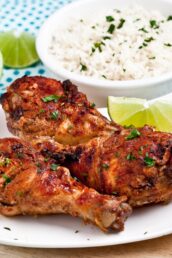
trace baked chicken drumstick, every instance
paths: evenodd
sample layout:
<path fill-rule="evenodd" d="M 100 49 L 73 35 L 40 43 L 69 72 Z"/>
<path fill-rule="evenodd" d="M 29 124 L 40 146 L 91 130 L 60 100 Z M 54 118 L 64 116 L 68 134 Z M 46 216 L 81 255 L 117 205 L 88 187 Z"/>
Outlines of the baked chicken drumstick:
<path fill-rule="evenodd" d="M 88 143 L 70 147 L 60 152 L 57 145 L 57 152 L 55 147 L 56 143 L 48 141 L 35 142 L 37 148 L 41 150 L 45 157 L 51 157 L 70 169 L 72 175 L 74 175 L 83 183 L 88 186 L 93 188 L 102 193 L 111 194 L 118 196 L 127 195 L 129 204 L 133 206 L 140 206 L 151 203 L 168 202 L 172 197 L 172 134 L 156 132 L 151 128 L 146 126 L 140 129 L 131 128 L 129 129 L 124 129 L 120 132 L 114 134 L 107 138 L 98 137 L 89 141 Z"/>
<path fill-rule="evenodd" d="M 117 196 L 126 195 L 131 205 L 136 206 L 170 200 L 172 196 L 172 134 L 162 133 L 153 131 L 150 127 L 145 127 L 141 129 L 132 128 L 126 129 L 111 123 L 106 119 L 91 105 L 83 94 L 78 92 L 76 87 L 68 81 L 62 84 L 54 80 L 40 77 L 25 77 L 15 81 L 8 89 L 6 94 L 3 95 L 1 101 L 6 114 L 9 129 L 17 136 L 29 139 L 44 155 L 54 158 L 57 163 L 61 163 L 70 169 L 72 174 L 78 178 L 85 184 L 96 189 L 100 192 L 109 194 L 113 194 Z M 68 145 L 60 145 L 59 142 Z M 34 136 L 38 136 L 36 140 Z"/>
<path fill-rule="evenodd" d="M 94 107 L 94 103 L 90 103 L 83 93 L 78 92 L 77 87 L 68 81 L 62 83 L 53 79 L 38 76 L 32 77 L 25 77 L 17 80 L 8 88 L 8 92 L 1 97 L 2 104 L 7 116 L 8 129 L 14 134 L 26 140 L 31 140 L 36 136 L 48 136 L 54 138 L 56 142 L 64 144 L 74 145 L 79 143 L 86 142 L 94 137 L 101 135 L 107 135 L 119 128 L 116 124 L 116 127 L 100 114 Z"/>
<path fill-rule="evenodd" d="M 131 212 L 130 206 L 124 202 L 126 199 L 125 197 L 117 198 L 110 196 L 100 194 L 94 190 L 83 185 L 71 177 L 68 169 L 57 165 L 46 159 L 34 150 L 29 144 L 17 139 L 11 138 L 4 139 L 0 139 L 0 213 L 7 216 L 12 216 L 20 214 L 38 215 L 41 214 L 52 214 L 65 213 L 80 217 L 86 221 L 91 222 L 103 230 L 113 229 L 122 230 L 123 228 L 124 222 Z"/>

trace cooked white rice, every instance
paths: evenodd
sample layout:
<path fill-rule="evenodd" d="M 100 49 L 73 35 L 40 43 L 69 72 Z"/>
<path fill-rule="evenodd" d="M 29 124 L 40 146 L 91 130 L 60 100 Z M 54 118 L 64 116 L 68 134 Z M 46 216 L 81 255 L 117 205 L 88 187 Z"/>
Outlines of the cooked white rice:
<path fill-rule="evenodd" d="M 116 80 L 125 80 L 138 79 L 156 76 L 172 71 L 172 16 L 164 17 L 159 11 L 148 11 L 138 5 L 137 7 L 118 10 L 115 9 L 108 12 L 99 14 L 95 20 L 82 18 L 71 21 L 65 29 L 55 28 L 49 48 L 49 52 L 57 62 L 57 64 L 72 72 L 101 79 Z"/>

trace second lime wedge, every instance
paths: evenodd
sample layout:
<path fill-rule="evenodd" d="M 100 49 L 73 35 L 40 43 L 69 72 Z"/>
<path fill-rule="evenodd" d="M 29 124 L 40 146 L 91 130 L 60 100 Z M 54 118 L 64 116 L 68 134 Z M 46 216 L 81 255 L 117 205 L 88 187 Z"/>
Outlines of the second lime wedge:
<path fill-rule="evenodd" d="M 154 126 L 157 130 L 165 132 L 172 132 L 172 102 L 168 101 L 160 100 L 150 104 L 144 99 L 131 98 L 111 97 L 112 96 L 108 97 L 108 111 L 111 119 L 119 124 L 128 126 L 132 124 L 133 125 L 137 127 L 141 127 L 145 125 L 145 124 L 149 125 Z"/>
<path fill-rule="evenodd" d="M 39 60 L 39 58 L 36 51 L 35 44 L 35 38 L 31 34 L 24 32 L 20 32 L 10 31 L 8 32 L 0 33 L 0 49 L 2 53 L 3 57 L 3 61 L 5 66 L 13 68 L 23 68 L 33 64 Z"/>

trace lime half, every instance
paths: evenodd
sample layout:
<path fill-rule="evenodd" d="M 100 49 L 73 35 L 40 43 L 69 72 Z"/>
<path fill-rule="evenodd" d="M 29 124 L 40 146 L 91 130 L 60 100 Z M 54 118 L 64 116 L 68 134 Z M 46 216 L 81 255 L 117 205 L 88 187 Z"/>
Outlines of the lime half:
<path fill-rule="evenodd" d="M 0 53 L 0 78 L 2 76 L 3 66 L 3 59 L 1 51 Z"/>
<path fill-rule="evenodd" d="M 33 64 L 39 60 L 39 58 L 36 51 L 35 44 L 35 38 L 31 34 L 24 32 L 20 32 L 10 31 L 8 32 L 0 33 L 0 49 L 2 53 L 3 57 L 3 62 L 5 66 L 13 68 L 23 68 L 29 66 Z"/>
<path fill-rule="evenodd" d="M 108 97 L 108 110 L 110 118 L 114 121 L 122 125 L 127 125 L 125 126 L 133 125 L 137 127 L 141 127 L 145 125 L 145 124 L 149 125 L 154 126 L 157 130 L 165 132 L 172 132 L 172 102 L 167 100 L 159 100 L 151 104 L 144 99 L 135 98 L 131 98 L 113 97 L 109 96 L 111 97 Z"/>

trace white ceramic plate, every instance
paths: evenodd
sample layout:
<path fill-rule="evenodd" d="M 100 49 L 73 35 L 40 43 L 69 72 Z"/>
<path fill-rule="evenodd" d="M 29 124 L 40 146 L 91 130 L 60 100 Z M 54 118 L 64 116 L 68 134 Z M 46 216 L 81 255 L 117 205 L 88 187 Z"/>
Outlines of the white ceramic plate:
<path fill-rule="evenodd" d="M 172 233 L 172 222 L 171 218 L 172 210 L 172 203 L 166 205 L 158 205 L 137 209 L 127 221 L 125 225 L 125 231 L 118 233 L 111 232 L 113 233 L 106 234 L 102 232 L 97 228 L 91 225 L 84 225 L 80 219 L 75 218 L 65 215 L 59 215 L 36 217 L 20 216 L 9 218 L 0 215 L 0 243 L 3 244 L 28 247 L 51 248 L 63 248 L 86 247 L 90 247 L 112 245 L 139 241 L 154 238 Z M 7 129 L 4 114 L 0 106 L 0 137 L 7 137 L 11 136 Z M 101 111 L 104 115 L 108 115 L 104 107 Z"/>

